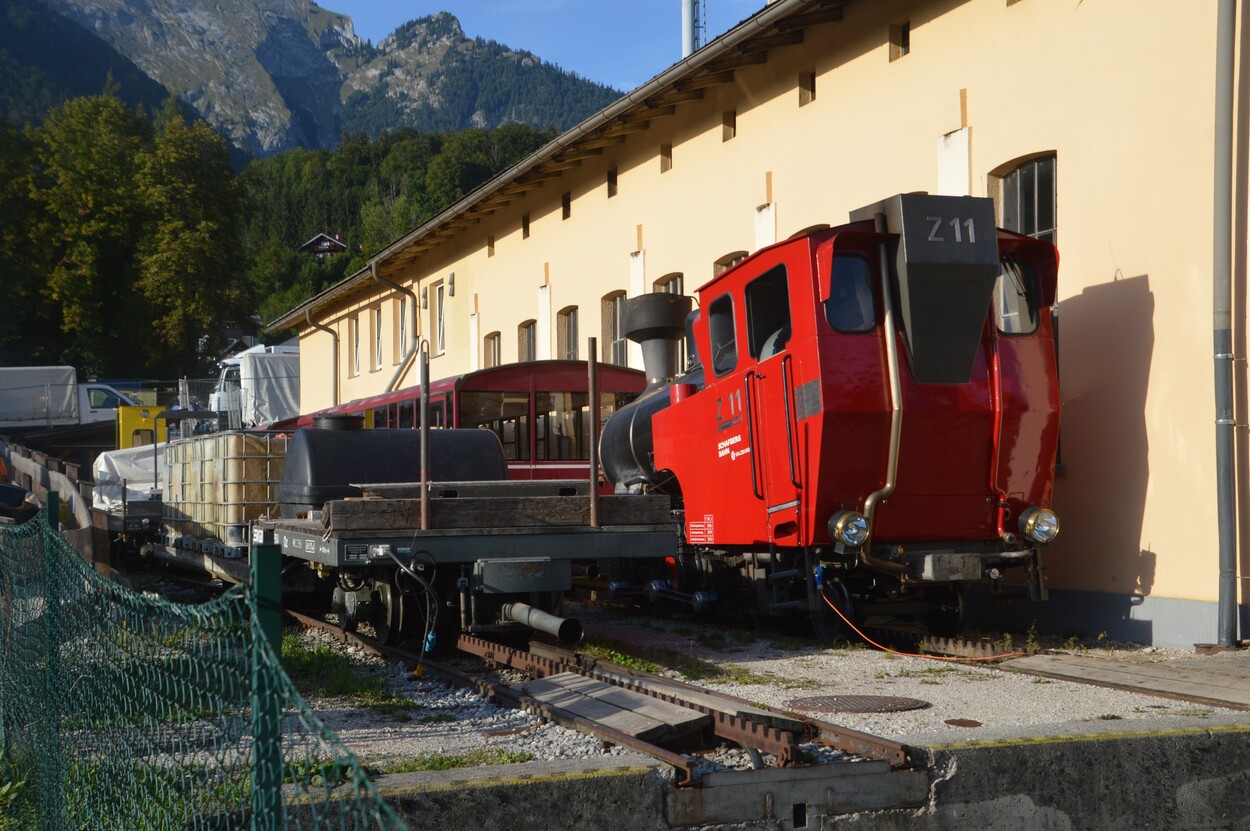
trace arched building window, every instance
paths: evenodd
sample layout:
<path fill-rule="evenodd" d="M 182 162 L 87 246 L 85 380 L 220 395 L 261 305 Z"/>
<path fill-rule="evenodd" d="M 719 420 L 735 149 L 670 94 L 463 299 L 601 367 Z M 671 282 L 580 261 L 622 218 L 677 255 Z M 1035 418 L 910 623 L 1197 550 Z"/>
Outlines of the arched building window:
<path fill-rule="evenodd" d="M 536 360 L 536 320 L 530 319 L 518 325 L 518 361 L 524 362 Z"/>
<path fill-rule="evenodd" d="M 557 356 L 562 359 L 578 360 L 578 310 L 576 306 L 568 306 L 557 313 Z"/>
<path fill-rule="evenodd" d="M 604 362 L 620 366 L 628 366 L 628 352 L 627 343 L 624 333 L 624 318 L 626 294 L 624 291 L 616 291 L 604 296 L 602 300 L 602 358 Z"/>

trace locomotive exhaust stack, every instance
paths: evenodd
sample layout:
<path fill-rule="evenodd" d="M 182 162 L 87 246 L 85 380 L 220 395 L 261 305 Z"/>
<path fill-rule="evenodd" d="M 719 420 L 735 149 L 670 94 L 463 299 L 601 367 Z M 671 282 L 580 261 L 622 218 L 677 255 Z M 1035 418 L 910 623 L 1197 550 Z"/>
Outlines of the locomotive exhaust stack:
<path fill-rule="evenodd" d="M 678 345 L 685 332 L 685 320 L 692 307 L 692 299 L 686 296 L 666 293 L 650 293 L 626 300 L 624 331 L 625 338 L 642 345 L 644 368 L 649 386 L 654 386 L 674 379 L 678 373 Z"/>
<path fill-rule="evenodd" d="M 648 387 L 638 399 L 614 413 L 604 426 L 600 442 L 600 457 L 606 476 L 619 492 L 635 492 L 644 484 L 669 493 L 674 485 L 670 476 L 663 475 L 654 468 L 652 416 L 670 404 L 669 385 L 678 375 L 678 345 L 685 332 L 685 321 L 692 308 L 692 299 L 686 296 L 664 293 L 651 293 L 628 299 L 626 303 L 624 334 L 628 339 L 641 344 Z"/>

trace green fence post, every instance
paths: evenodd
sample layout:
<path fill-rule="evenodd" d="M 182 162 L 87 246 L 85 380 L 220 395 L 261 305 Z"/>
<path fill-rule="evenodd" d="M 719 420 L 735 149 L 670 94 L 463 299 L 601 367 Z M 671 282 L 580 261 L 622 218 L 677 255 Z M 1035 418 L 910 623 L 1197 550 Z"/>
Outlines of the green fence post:
<path fill-rule="evenodd" d="M 281 550 L 278 546 L 254 544 L 250 549 L 252 594 L 255 604 L 253 619 L 252 695 L 253 767 L 251 798 L 253 831 L 277 831 L 282 825 L 282 804 L 283 769 L 281 745 L 281 704 L 276 676 L 281 645 Z"/>
<path fill-rule="evenodd" d="M 60 750 L 60 736 L 64 690 L 62 677 L 61 656 L 62 629 L 61 622 L 61 584 L 59 572 L 62 567 L 55 539 L 59 534 L 59 494 L 50 490 L 45 496 L 46 522 L 50 532 L 44 536 L 44 554 L 42 566 L 44 578 L 43 632 L 46 646 L 42 705 L 44 718 L 40 719 L 39 733 L 43 734 L 39 743 L 37 770 L 40 798 L 39 824 L 41 831 L 59 831 L 67 827 L 65 812 L 65 795 L 71 783 L 67 782 L 63 756 Z"/>

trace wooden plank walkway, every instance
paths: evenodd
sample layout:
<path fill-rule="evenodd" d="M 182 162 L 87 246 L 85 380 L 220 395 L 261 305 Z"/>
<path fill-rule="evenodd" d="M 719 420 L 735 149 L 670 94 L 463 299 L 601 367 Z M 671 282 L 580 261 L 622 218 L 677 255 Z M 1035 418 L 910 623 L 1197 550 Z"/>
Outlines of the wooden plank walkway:
<path fill-rule="evenodd" d="M 517 685 L 514 689 L 539 701 L 600 723 L 644 741 L 658 743 L 679 739 L 710 725 L 711 716 L 573 673 L 562 673 Z"/>
<path fill-rule="evenodd" d="M 1058 654 L 1032 656 L 1010 660 L 1001 665 L 1002 669 L 1064 680 L 1073 681 L 1236 709 L 1250 710 L 1250 661 L 1220 661 L 1217 657 L 1171 662 L 1137 662 L 1091 656 Z"/>
<path fill-rule="evenodd" d="M 760 709 L 743 702 L 731 701 L 695 690 L 684 684 L 666 679 L 653 677 L 640 677 L 596 667 L 595 671 L 606 678 L 614 679 L 663 694 L 681 698 L 708 709 L 741 719 L 748 719 L 780 729 L 801 732 L 804 728 L 802 722 L 784 715 Z"/>

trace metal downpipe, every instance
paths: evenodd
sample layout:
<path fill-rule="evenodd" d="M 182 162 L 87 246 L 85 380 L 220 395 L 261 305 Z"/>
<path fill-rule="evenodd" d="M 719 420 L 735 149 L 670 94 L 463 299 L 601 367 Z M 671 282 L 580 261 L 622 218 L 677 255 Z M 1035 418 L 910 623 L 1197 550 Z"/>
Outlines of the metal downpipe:
<path fill-rule="evenodd" d="M 1236 491 L 1234 445 L 1232 314 L 1233 118 L 1234 100 L 1236 1 L 1220 0 L 1217 17 L 1216 86 L 1214 145 L 1213 334 L 1215 380 L 1217 496 L 1219 558 L 1218 645 L 1231 649 L 1237 644 L 1236 525 Z"/>
<path fill-rule="evenodd" d="M 326 325 L 312 321 L 311 308 L 305 310 L 306 321 L 310 327 L 325 332 L 331 336 L 333 343 L 331 368 L 332 372 L 332 406 L 338 406 L 339 402 L 339 336 L 337 331 Z"/>
<path fill-rule="evenodd" d="M 885 214 L 876 214 L 875 219 L 877 233 L 884 236 L 880 245 L 880 279 L 883 307 L 883 325 L 885 336 L 891 407 L 890 434 L 886 478 L 881 488 L 869 495 L 865 501 L 864 514 L 868 522 L 869 534 L 860 551 L 860 558 L 865 566 L 895 573 L 905 573 L 905 565 L 875 558 L 871 553 L 872 537 L 875 531 L 875 510 L 880 501 L 888 497 L 895 490 L 903 413 L 901 382 L 890 277 L 888 243 L 884 237 L 889 232 Z"/>
<path fill-rule="evenodd" d="M 370 262 L 370 270 L 373 280 L 381 285 L 388 287 L 407 296 L 409 300 L 410 311 L 408 332 L 403 353 L 396 371 L 386 386 L 387 393 L 397 389 L 399 382 L 407 370 L 416 351 L 417 298 L 414 292 L 380 275 L 378 271 L 377 259 Z"/>

